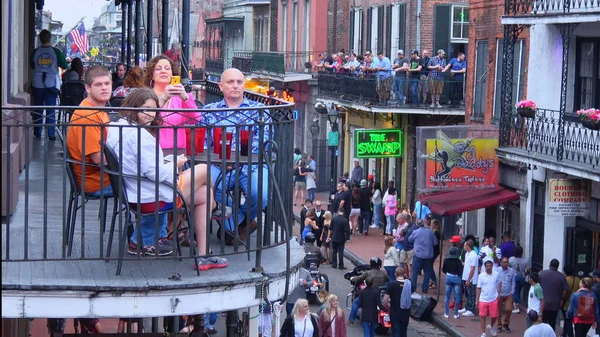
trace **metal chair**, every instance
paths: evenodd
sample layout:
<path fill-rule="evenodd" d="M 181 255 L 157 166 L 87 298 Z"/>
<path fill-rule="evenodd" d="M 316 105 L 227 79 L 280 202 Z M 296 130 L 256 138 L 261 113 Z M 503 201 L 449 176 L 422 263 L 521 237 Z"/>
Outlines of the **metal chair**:
<path fill-rule="evenodd" d="M 132 229 L 135 224 L 139 222 L 139 217 L 150 215 L 160 215 L 164 214 L 182 212 L 184 217 L 191 218 L 187 204 L 181 192 L 175 188 L 177 195 L 181 200 L 183 206 L 180 210 L 175 207 L 155 212 L 148 213 L 140 212 L 134 207 L 130 207 L 124 182 L 124 178 L 129 177 L 137 179 L 145 179 L 138 176 L 123 175 L 121 163 L 113 150 L 108 147 L 104 147 L 104 151 L 106 162 L 106 169 L 113 191 L 116 202 L 120 202 L 125 215 L 125 224 L 127 229 Z M 119 248 L 119 257 L 117 269 L 117 276 L 119 276 L 122 268 L 122 263 L 128 242 L 129 230 L 123 230 L 122 238 L 123 242 Z M 116 221 L 116 214 L 113 214 L 109 236 L 107 251 L 107 257 L 110 257 Z M 138 231 L 139 234 L 137 240 L 139 250 L 142 247 L 141 238 L 141 231 Z M 177 251 L 181 257 L 181 248 L 178 240 L 175 240 L 177 245 Z M 195 257 L 196 253 L 195 246 L 191 245 L 192 251 Z M 177 229 L 174 225 L 174 234 L 177 238 Z M 199 275 L 199 268 L 196 273 Z M 172 187 L 172 185 L 166 184 Z"/>
<path fill-rule="evenodd" d="M 78 163 L 71 158 L 68 150 L 65 150 L 64 156 L 65 170 L 69 179 L 70 189 L 67 214 L 67 221 L 64 241 L 68 247 L 67 256 L 70 257 L 72 253 L 72 249 L 74 238 L 77 211 L 90 200 L 100 200 L 99 215 L 100 223 L 102 232 L 105 232 L 106 224 L 107 203 L 106 200 L 107 196 L 102 196 L 97 197 L 88 195 L 82 192 L 80 184 L 78 184 L 75 177 L 75 173 L 73 165 Z M 57 128 L 56 133 L 63 146 L 65 143 L 64 135 L 61 130 Z M 117 203 L 115 199 L 113 210 L 113 218 L 116 218 L 117 208 Z M 83 197 L 83 201 L 81 205 L 78 204 Z"/>
<path fill-rule="evenodd" d="M 78 106 L 84 98 L 86 93 L 84 81 L 70 81 L 63 83 L 60 93 L 60 106 Z M 65 123 L 69 121 L 72 114 L 74 110 L 68 109 L 61 109 L 60 111 L 59 121 Z"/>

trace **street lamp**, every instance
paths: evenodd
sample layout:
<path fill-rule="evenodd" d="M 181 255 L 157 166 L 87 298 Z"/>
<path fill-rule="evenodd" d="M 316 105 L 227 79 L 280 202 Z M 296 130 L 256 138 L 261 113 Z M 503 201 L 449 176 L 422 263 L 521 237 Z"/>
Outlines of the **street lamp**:
<path fill-rule="evenodd" d="M 327 141 L 331 152 L 331 160 L 330 183 L 330 197 L 328 201 L 328 210 L 333 213 L 333 202 L 336 192 L 336 185 L 337 159 L 336 161 L 337 153 L 337 149 L 339 141 L 338 124 L 339 113 L 335 105 L 333 103 L 329 109 L 324 102 L 319 101 L 315 104 L 315 108 L 318 113 L 327 114 L 327 117 L 331 125 L 331 129 L 328 133 Z"/>

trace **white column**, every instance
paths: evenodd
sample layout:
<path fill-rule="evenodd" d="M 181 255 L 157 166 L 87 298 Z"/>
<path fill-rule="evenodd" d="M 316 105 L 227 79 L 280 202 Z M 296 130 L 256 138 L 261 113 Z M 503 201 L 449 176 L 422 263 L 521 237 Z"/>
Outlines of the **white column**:
<path fill-rule="evenodd" d="M 258 324 L 260 319 L 263 319 L 260 317 L 259 310 L 259 306 L 249 307 L 249 317 L 252 319 L 249 319 L 249 325 L 248 323 L 249 332 L 248 330 L 249 337 L 258 337 L 259 333 L 259 328 Z"/>

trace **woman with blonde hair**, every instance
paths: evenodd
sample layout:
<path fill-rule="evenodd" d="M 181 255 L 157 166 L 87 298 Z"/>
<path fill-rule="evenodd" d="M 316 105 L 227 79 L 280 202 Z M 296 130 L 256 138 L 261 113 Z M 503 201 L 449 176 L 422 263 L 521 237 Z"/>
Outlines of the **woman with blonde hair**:
<path fill-rule="evenodd" d="M 309 305 L 307 299 L 298 299 L 295 303 L 291 314 L 285 319 L 280 331 L 280 337 L 321 337 L 319 334 L 319 330 L 318 321 L 315 315 L 312 315 L 309 310 Z"/>
<path fill-rule="evenodd" d="M 346 337 L 347 335 L 345 320 L 345 315 L 343 310 L 339 306 L 339 301 L 338 297 L 334 294 L 330 294 L 327 299 L 326 304 L 326 309 L 320 314 L 319 321 L 319 329 L 321 332 L 322 337 Z"/>
<path fill-rule="evenodd" d="M 326 211 L 324 214 L 324 219 L 323 226 L 320 239 L 322 243 L 321 248 L 322 253 L 326 260 L 321 264 L 331 264 L 330 259 L 332 253 L 332 249 L 330 239 L 331 233 L 330 229 L 331 223 L 333 217 L 331 211 Z"/>
<path fill-rule="evenodd" d="M 391 280 L 395 279 L 395 272 L 396 268 L 400 266 L 400 261 L 399 254 L 396 248 L 395 249 L 395 244 L 393 236 L 386 236 L 384 242 L 384 259 L 383 266 Z"/>

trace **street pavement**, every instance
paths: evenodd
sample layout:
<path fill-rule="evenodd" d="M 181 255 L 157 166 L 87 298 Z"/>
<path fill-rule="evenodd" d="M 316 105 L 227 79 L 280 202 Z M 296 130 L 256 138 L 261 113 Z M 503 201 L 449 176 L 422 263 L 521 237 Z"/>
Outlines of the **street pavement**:
<path fill-rule="evenodd" d="M 461 317 L 457 320 L 453 319 L 451 314 L 449 320 L 443 317 L 444 312 L 445 286 L 444 287 L 445 276 L 440 270 L 440 258 L 438 258 L 434 264 L 434 270 L 437 277 L 438 275 L 438 289 L 429 289 L 428 295 L 438 300 L 438 303 L 434 311 L 431 323 L 434 325 L 434 329 L 440 329 L 446 334 L 453 337 L 462 337 L 467 336 L 479 337 L 482 333 L 478 316 L 470 317 Z M 369 229 L 369 236 L 359 235 L 352 236 L 350 241 L 346 243 L 345 257 L 355 264 L 359 263 L 367 263 L 372 257 L 376 256 L 383 259 L 384 253 L 384 243 L 381 229 Z M 512 314 L 510 322 L 511 333 L 502 333 L 498 336 L 523 336 L 526 329 L 525 312 L 526 308 L 521 303 L 521 314 Z M 325 210 L 327 207 L 327 192 L 316 193 L 316 200 L 320 200 Z M 299 220 L 299 214 L 303 206 L 299 205 L 294 207 L 294 212 L 297 223 Z M 445 256 L 446 248 L 450 246 L 450 242 L 444 241 L 442 247 L 442 252 L 441 257 Z M 294 227 L 295 234 L 299 236 L 298 232 L 300 227 L 296 224 Z M 421 293 L 421 283 L 419 282 L 417 286 L 417 292 Z M 411 319 L 409 326 L 414 326 L 416 321 Z M 557 331 L 562 331 L 562 329 L 557 325 Z M 346 264 L 349 269 L 353 264 Z M 492 336 L 487 330 L 487 337 Z M 423 277 L 421 275 L 418 280 L 422 281 Z M 525 295 L 529 289 L 524 289 Z"/>

